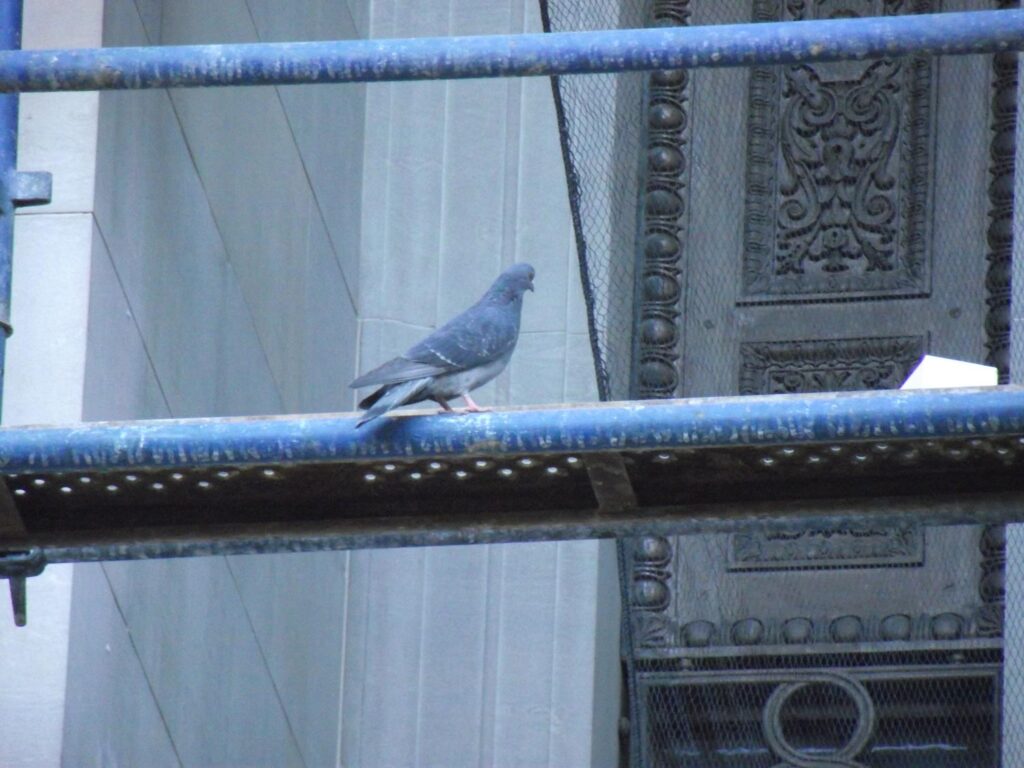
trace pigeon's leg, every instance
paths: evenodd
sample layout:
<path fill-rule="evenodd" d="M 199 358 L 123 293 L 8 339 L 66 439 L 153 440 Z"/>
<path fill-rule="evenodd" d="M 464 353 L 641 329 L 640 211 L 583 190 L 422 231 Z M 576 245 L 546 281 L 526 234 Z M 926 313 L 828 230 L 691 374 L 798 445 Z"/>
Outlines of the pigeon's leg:
<path fill-rule="evenodd" d="M 479 407 L 467 393 L 462 396 L 467 405 L 465 412 L 470 413 L 489 412 L 490 409 L 484 409 Z"/>
<path fill-rule="evenodd" d="M 438 397 L 433 399 L 441 406 L 441 410 L 437 413 L 441 414 L 446 413 L 454 413 L 454 411 L 451 407 L 446 400 Z"/>

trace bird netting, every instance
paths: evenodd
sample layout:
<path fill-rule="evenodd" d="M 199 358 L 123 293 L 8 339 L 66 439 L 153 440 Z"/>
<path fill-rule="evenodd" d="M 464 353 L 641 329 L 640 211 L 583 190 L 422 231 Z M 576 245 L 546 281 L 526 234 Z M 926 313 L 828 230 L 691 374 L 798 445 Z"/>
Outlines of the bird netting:
<path fill-rule="evenodd" d="M 624 397 L 628 390 L 633 321 L 632 296 L 623 297 L 619 291 L 632 291 L 635 270 L 632 255 L 636 233 L 643 126 L 636 113 L 643 96 L 644 73 L 621 73 L 553 78 L 553 90 L 560 133 L 599 393 L 604 400 Z M 545 31 L 580 31 L 644 27 L 646 12 L 644 0 L 592 3 L 585 0 L 541 1 L 541 10 Z"/>
<path fill-rule="evenodd" d="M 604 399 L 847 391 L 898 387 L 924 353 L 997 366 L 1004 382 L 1009 373 L 1009 311 L 1017 83 L 1016 54 L 901 58 L 828 64 L 562 77 L 553 83 L 600 392 Z M 1024 766 L 1024 661 L 1016 596 L 1024 580 L 1014 569 L 1024 538 L 1015 526 L 893 526 L 854 522 L 842 528 L 752 530 L 729 534 L 641 537 L 619 543 L 631 765 L 750 767 Z M 789 21 L 1008 7 L 1008 2 L 913 0 L 540 0 L 547 31 L 563 31 L 653 25 Z M 898 454 L 843 456 L 839 452 L 777 457 L 771 460 L 886 462 Z"/>

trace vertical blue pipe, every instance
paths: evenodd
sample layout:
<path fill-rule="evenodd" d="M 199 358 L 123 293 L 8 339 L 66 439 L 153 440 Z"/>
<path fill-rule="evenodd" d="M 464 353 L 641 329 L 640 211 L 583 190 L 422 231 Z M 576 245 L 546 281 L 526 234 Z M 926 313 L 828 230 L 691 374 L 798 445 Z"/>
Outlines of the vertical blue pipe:
<path fill-rule="evenodd" d="M 19 97 L 16 93 L 0 94 L 0 404 L 1 408 L 4 384 L 6 340 L 11 333 L 10 316 L 15 205 L 13 198 L 16 170 Z M 0 0 L 0 49 L 11 50 L 21 49 L 23 0 Z"/>
<path fill-rule="evenodd" d="M 10 316 L 12 265 L 15 207 L 13 197 L 16 170 L 19 97 L 17 93 L 0 94 L 0 407 L 2 407 L 5 365 L 6 341 L 11 332 Z M 0 49 L 16 50 L 21 48 L 23 0 L 0 0 Z M 24 574 L 13 572 L 8 575 L 12 607 L 16 626 L 23 627 L 27 623 L 26 579 Z"/>

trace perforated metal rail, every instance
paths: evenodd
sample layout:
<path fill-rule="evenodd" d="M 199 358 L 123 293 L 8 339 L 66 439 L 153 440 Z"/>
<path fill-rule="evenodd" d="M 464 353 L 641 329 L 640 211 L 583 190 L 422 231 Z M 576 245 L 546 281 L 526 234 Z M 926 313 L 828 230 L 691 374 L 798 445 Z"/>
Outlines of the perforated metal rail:
<path fill-rule="evenodd" d="M 725 398 L 609 404 L 457 415 L 409 414 L 380 422 L 375 431 L 355 430 L 353 416 L 162 421 L 0 430 L 0 467 L 24 526 L 19 550 L 38 552 L 46 562 L 235 553 L 597 537 L 661 531 L 727 530 L 754 526 L 825 523 L 865 518 L 858 500 L 883 498 L 872 515 L 940 523 L 1024 520 L 1024 388 L 1003 387 L 978 390 Z"/>

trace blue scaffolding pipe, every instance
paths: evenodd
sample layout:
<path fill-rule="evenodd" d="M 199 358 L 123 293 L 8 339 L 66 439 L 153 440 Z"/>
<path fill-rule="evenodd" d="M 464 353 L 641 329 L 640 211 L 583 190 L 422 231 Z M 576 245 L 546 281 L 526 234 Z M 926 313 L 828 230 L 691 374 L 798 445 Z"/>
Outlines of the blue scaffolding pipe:
<path fill-rule="evenodd" d="M 50 201 L 51 181 L 49 173 L 18 173 L 17 167 L 19 98 L 16 93 L 0 93 L 0 401 L 3 393 L 6 341 L 12 330 L 10 322 L 14 225 L 15 209 L 20 206 L 44 204 Z M 21 45 L 23 7 L 22 0 L 0 0 L 0 50 L 6 52 L 17 51 Z"/>
<path fill-rule="evenodd" d="M 386 418 L 356 432 L 354 415 L 178 420 L 0 428 L 0 575 L 33 575 L 48 562 L 590 538 L 697 532 L 915 521 L 923 524 L 1002 523 L 1024 520 L 1024 387 L 990 389 L 746 397 L 594 404 L 455 415 L 412 413 Z M 3 517 L 13 506 L 23 522 L 20 535 L 4 537 Z"/>
<path fill-rule="evenodd" d="M 556 75 L 704 67 L 727 67 L 889 57 L 918 53 L 947 54 L 977 54 L 1024 49 L 1024 10 L 1001 10 L 887 17 L 609 31 L 438 38 L 24 51 L 0 52 L 0 91 L 55 91 L 246 85 L 269 85 Z"/>
<path fill-rule="evenodd" d="M 10 310 L 15 201 L 13 191 L 16 175 L 16 161 L 17 157 L 19 98 L 16 94 L 0 94 L 0 401 L 3 391 L 6 340 L 11 331 L 10 320 Z M 20 48 L 22 23 L 22 0 L 4 0 L 0 5 L 0 49 L 16 50 Z"/>
<path fill-rule="evenodd" d="M 996 388 L 761 396 L 627 402 L 532 409 L 514 409 L 476 414 L 404 414 L 356 431 L 356 417 L 350 414 L 282 417 L 215 418 L 79 424 L 65 427 L 0 427 L 0 474 L 44 472 L 200 469 L 205 467 L 370 462 L 400 460 L 578 454 L 661 450 L 835 444 L 850 442 L 1024 436 L 1024 387 L 1009 386 Z"/>

